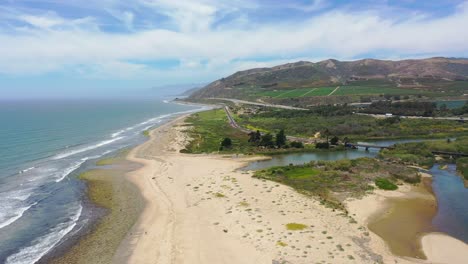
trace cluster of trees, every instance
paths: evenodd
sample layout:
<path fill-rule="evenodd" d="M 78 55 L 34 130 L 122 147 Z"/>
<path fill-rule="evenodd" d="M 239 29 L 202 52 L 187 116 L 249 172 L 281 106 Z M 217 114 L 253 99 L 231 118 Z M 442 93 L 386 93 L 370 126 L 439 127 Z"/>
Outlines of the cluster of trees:
<path fill-rule="evenodd" d="M 254 132 L 249 133 L 249 140 L 247 141 L 256 146 L 262 147 L 273 148 L 305 148 L 302 142 L 295 141 L 287 143 L 287 138 L 283 129 L 282 129 L 274 136 L 270 133 L 263 134 L 258 130 Z M 233 143 L 230 138 L 225 138 L 221 141 L 219 150 L 229 149 L 232 148 Z"/>
<path fill-rule="evenodd" d="M 302 143 L 303 142 L 291 142 L 289 146 L 287 143 L 287 138 L 283 129 L 281 129 L 275 136 L 275 137 L 270 133 L 266 133 L 262 135 L 262 133 L 258 130 L 254 132 L 249 133 L 249 142 L 257 146 L 261 146 L 271 148 L 277 147 L 278 148 L 286 148 L 290 147 L 297 148 L 302 148 L 304 147 Z"/>
<path fill-rule="evenodd" d="M 461 107 L 452 109 L 448 109 L 447 105 L 446 104 L 442 104 L 439 108 L 439 110 L 440 114 L 444 115 L 445 114 L 462 115 L 468 114 L 468 101 Z"/>
<path fill-rule="evenodd" d="M 436 104 L 432 102 L 401 102 L 381 101 L 371 103 L 368 107 L 361 110 L 362 112 L 372 114 L 382 114 L 391 113 L 395 115 L 410 116 L 433 116 L 437 108 Z"/>
<path fill-rule="evenodd" d="M 324 130 L 323 133 L 326 137 L 326 142 L 320 142 L 316 143 L 316 148 L 322 149 L 326 149 L 330 148 L 331 145 L 335 145 L 334 146 L 338 145 L 340 139 L 335 135 L 330 140 L 329 137 L 331 134 L 331 133 L 328 128 Z M 345 145 L 348 141 L 348 139 L 346 136 L 344 139 Z"/>

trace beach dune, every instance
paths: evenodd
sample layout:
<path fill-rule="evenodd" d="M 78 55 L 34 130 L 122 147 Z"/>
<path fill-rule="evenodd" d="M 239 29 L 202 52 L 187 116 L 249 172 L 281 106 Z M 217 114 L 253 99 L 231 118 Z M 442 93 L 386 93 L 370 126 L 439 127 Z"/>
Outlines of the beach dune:
<path fill-rule="evenodd" d="M 134 149 L 128 155 L 129 160 L 143 164 L 141 168 L 125 176 L 139 188 L 146 202 L 145 209 L 136 224 L 121 244 L 113 260 L 116 263 L 257 263 L 390 263 L 431 263 L 431 259 L 427 261 L 399 257 L 392 254 L 382 239 L 368 230 L 366 219 L 360 219 L 363 214 L 356 211 L 369 209 L 358 205 L 367 203 L 359 202 L 352 204 L 350 214 L 346 215 L 340 211 L 327 208 L 314 198 L 301 194 L 289 187 L 273 182 L 252 178 L 252 173 L 236 170 L 255 158 L 214 155 L 191 155 L 178 153 L 188 141 L 182 117 L 150 132 L 150 140 Z M 432 235 L 423 239 L 424 248 L 436 245 Z M 300 224 L 301 230 L 289 230 L 287 225 L 292 223 Z M 427 254 L 432 260 L 440 257 L 432 251 Z M 372 210 L 378 210 L 379 206 L 375 205 Z"/>

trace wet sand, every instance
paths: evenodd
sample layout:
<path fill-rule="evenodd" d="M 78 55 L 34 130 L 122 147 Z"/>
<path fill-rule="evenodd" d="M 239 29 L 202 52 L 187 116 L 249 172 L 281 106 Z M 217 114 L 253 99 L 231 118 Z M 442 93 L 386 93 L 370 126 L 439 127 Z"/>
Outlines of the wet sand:
<path fill-rule="evenodd" d="M 385 200 L 383 208 L 370 217 L 368 226 L 370 230 L 385 240 L 391 251 L 396 255 L 421 259 L 427 258 L 424 252 L 420 241 L 422 236 L 426 233 L 437 231 L 432 224 L 432 220 L 437 212 L 437 203 L 431 186 L 432 182 L 432 178 L 429 174 L 423 173 L 421 183 L 415 186 L 411 186 L 409 190 L 403 195 L 399 197 L 390 197 Z"/>
<path fill-rule="evenodd" d="M 87 183 L 88 189 L 87 195 L 92 203 L 105 210 L 105 215 L 85 234 L 63 255 L 50 261 L 49 263 L 63 264 L 76 263 L 89 263 L 98 264 L 111 263 L 114 255 L 120 243 L 137 220 L 144 206 L 144 202 L 136 186 L 126 180 L 126 173 L 133 171 L 141 167 L 139 164 L 130 162 L 125 159 L 125 153 L 120 153 L 120 155 L 111 159 L 106 159 L 105 166 L 101 169 L 95 169 L 86 172 L 79 176 Z"/>
<path fill-rule="evenodd" d="M 431 223 L 436 213 L 436 205 L 434 200 L 421 198 L 390 198 L 387 202 L 385 211 L 378 216 L 375 220 L 371 220 L 368 226 L 370 230 L 384 239 L 394 254 L 401 256 L 412 257 L 422 259 L 427 259 L 421 246 L 420 237 L 426 233 L 436 231 Z"/>

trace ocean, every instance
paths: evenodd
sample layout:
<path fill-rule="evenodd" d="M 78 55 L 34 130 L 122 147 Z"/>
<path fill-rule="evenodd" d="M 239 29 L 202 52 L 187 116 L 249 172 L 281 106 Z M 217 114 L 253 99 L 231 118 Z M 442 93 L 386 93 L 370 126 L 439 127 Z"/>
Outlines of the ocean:
<path fill-rule="evenodd" d="M 159 100 L 61 100 L 0 101 L 0 263 L 35 263 L 48 253 L 87 226 L 92 216 L 84 204 L 86 185 L 75 176 L 93 166 L 96 160 L 112 154 L 123 148 L 134 146 L 144 141 L 145 137 L 142 132 L 166 122 L 181 114 L 197 111 L 202 107 L 177 104 Z"/>

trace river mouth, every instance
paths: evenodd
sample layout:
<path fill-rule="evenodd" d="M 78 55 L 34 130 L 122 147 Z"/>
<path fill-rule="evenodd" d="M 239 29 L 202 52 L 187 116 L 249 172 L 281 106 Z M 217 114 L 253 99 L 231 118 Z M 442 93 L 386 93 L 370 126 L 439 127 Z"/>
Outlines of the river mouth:
<path fill-rule="evenodd" d="M 455 165 L 442 166 L 437 164 L 427 171 L 433 177 L 423 177 L 421 183 L 416 186 L 411 186 L 411 190 L 405 195 L 400 197 L 386 197 L 384 208 L 368 219 L 368 228 L 384 240 L 393 254 L 400 256 L 421 259 L 426 259 L 421 243 L 421 238 L 428 233 L 437 232 L 442 232 L 467 243 L 468 239 L 468 205 L 468 189 L 464 188 L 462 179 L 457 175 Z M 377 157 L 378 151 L 365 151 L 360 149 L 344 151 L 290 154 L 274 156 L 269 160 L 255 161 L 242 169 L 247 170 L 259 170 L 275 166 L 286 166 L 290 164 L 303 164 L 311 161 L 326 160 L 354 159 L 362 157 Z M 399 143 L 398 141 L 384 143 Z M 402 144 L 407 140 L 401 140 Z"/>
<path fill-rule="evenodd" d="M 383 239 L 389 247 L 392 253 L 396 255 L 422 259 L 426 259 L 420 241 L 422 236 L 426 234 L 437 230 L 432 224 L 432 220 L 437 212 L 437 205 L 434 199 L 423 197 L 412 197 L 408 198 L 387 198 L 386 205 L 384 210 L 375 214 L 371 219 L 368 228 Z M 412 189 L 423 194 L 430 194 L 427 190 L 419 186 Z"/>

